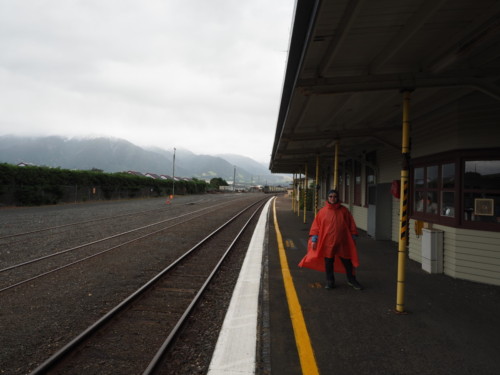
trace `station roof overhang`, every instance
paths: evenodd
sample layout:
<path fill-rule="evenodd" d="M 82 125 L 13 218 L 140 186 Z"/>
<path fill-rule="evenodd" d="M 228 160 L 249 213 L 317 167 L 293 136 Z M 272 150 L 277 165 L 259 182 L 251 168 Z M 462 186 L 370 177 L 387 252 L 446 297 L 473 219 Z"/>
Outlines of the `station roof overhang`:
<path fill-rule="evenodd" d="M 315 165 L 318 156 L 323 160 L 332 159 L 335 145 L 338 141 L 341 158 L 362 158 L 365 153 L 382 148 L 401 149 L 403 91 L 411 92 L 410 121 L 417 121 L 475 92 L 481 92 L 500 101 L 500 2 L 496 0 L 376 0 L 297 0 L 276 131 L 269 169 L 274 173 L 298 173 Z"/>

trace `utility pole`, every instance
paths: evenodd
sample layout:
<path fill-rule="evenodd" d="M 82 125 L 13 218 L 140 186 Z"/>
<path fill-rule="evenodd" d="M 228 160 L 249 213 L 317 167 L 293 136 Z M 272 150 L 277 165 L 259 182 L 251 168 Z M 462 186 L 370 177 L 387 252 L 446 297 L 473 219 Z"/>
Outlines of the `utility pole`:
<path fill-rule="evenodd" d="M 233 182 L 233 191 L 237 190 L 236 189 L 236 167 L 234 166 Z"/>
<path fill-rule="evenodd" d="M 172 175 L 173 181 L 172 194 L 172 198 L 174 197 L 175 187 L 175 157 L 176 149 L 174 146 L 173 161 L 173 165 L 172 169 L 173 169 Z"/>

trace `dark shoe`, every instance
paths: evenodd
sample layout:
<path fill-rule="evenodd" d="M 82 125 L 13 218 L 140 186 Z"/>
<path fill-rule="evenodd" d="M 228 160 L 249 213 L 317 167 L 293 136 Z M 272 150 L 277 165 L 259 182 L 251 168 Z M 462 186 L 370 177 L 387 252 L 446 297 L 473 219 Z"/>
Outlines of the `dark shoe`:
<path fill-rule="evenodd" d="M 326 286 L 325 284 L 325 289 L 334 289 L 335 287 L 334 283 L 327 282 Z"/>
<path fill-rule="evenodd" d="M 357 290 L 362 290 L 364 289 L 360 283 L 356 280 L 351 280 L 346 283 L 354 289 Z"/>

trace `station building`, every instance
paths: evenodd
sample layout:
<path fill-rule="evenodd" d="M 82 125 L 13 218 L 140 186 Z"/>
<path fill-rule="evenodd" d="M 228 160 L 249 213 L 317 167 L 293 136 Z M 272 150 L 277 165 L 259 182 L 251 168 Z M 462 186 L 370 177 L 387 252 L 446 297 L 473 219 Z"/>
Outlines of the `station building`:
<path fill-rule="evenodd" d="M 328 189 L 338 188 L 342 200 L 352 213 L 358 226 L 375 239 L 395 241 L 403 245 L 410 259 L 420 263 L 427 272 L 445 274 L 455 278 L 500 286 L 500 2 L 493 0 L 432 0 L 328 1 L 297 0 L 277 125 L 270 165 L 271 172 L 294 174 L 296 186 L 314 189 L 316 210 L 323 205 Z"/>

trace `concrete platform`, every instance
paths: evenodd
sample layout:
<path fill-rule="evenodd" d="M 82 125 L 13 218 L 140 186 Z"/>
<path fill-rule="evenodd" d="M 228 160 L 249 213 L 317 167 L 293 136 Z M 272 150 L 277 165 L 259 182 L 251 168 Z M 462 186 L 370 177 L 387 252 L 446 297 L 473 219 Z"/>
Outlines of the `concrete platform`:
<path fill-rule="evenodd" d="M 347 286 L 344 274 L 336 274 L 336 289 L 324 290 L 324 273 L 297 267 L 305 252 L 309 228 L 312 222 L 312 214 L 308 215 L 306 225 L 302 217 L 292 212 L 290 199 L 279 196 L 276 200 L 277 223 L 283 238 L 284 252 L 312 348 L 317 371 L 322 374 L 475 374 L 500 374 L 500 288 L 451 278 L 443 275 L 432 275 L 422 271 L 420 263 L 407 260 L 405 310 L 409 313 L 402 315 L 394 313 L 396 302 L 397 244 L 389 241 L 374 241 L 363 233 L 357 241 L 360 260 L 357 277 L 366 290 L 357 291 Z M 268 223 L 267 255 L 263 274 L 264 298 L 261 302 L 261 319 L 256 373 L 286 375 L 314 373 L 306 359 L 301 361 L 297 347 L 306 339 L 302 334 L 294 334 L 288 300 L 284 285 L 287 276 L 280 256 L 272 205 Z"/>
<path fill-rule="evenodd" d="M 500 287 L 486 285 L 454 279 L 443 275 L 431 275 L 423 271 L 419 263 L 408 260 L 406 269 L 405 308 L 409 314 L 401 315 L 394 313 L 396 302 L 397 244 L 389 241 L 374 241 L 363 233 L 357 241 L 360 260 L 357 277 L 366 290 L 357 291 L 347 286 L 344 274 L 336 274 L 336 289 L 330 290 L 324 289 L 324 273 L 297 267 L 305 252 L 309 228 L 312 222 L 312 215 L 308 216 L 306 224 L 292 212 L 290 199 L 279 197 L 276 201 L 277 222 L 281 231 L 292 278 L 301 306 L 319 372 L 325 374 L 500 374 Z M 266 372 L 274 374 L 302 374 L 301 365 L 290 320 L 290 314 L 286 300 L 273 220 L 269 220 L 269 243 L 268 244 L 270 357 Z"/>

